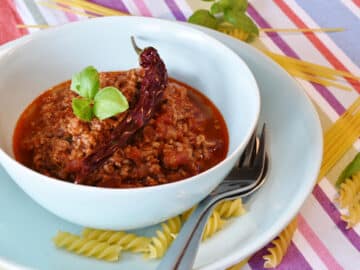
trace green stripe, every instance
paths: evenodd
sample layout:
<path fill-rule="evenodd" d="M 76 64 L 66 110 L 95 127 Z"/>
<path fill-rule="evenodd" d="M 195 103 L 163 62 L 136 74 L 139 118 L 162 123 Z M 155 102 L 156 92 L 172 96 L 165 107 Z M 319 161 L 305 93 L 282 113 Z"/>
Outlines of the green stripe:
<path fill-rule="evenodd" d="M 34 1 L 32 0 L 28 0 L 24 1 L 28 9 L 32 15 L 37 24 L 41 24 L 40 25 L 44 24 L 48 24 L 47 22 L 41 13 L 38 7 Z"/>

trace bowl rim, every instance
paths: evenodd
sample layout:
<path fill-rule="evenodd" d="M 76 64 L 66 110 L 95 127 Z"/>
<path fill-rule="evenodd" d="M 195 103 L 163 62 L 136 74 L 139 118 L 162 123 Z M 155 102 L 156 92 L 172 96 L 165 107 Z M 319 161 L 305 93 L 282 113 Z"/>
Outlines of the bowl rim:
<path fill-rule="evenodd" d="M 260 113 L 261 106 L 261 102 L 258 84 L 251 70 L 244 60 L 231 49 L 227 46 L 213 37 L 184 23 L 180 23 L 157 18 L 136 16 L 108 16 L 106 17 L 94 18 L 90 20 L 78 21 L 32 33 L 25 42 L 17 44 L 6 53 L 0 56 L 0 62 L 8 57 L 14 52 L 20 49 L 30 43 L 39 39 L 45 38 L 58 32 L 68 30 L 79 25 L 88 25 L 111 21 L 130 21 L 136 24 L 140 22 L 160 24 L 185 31 L 191 32 L 223 49 L 223 52 L 229 54 L 239 62 L 248 73 L 249 77 L 254 87 L 251 91 L 255 97 L 255 111 L 254 120 L 251 124 L 241 143 L 236 146 L 234 150 L 216 165 L 196 175 L 173 182 L 158 185 L 138 187 L 122 188 L 116 188 L 93 186 L 84 185 L 66 181 L 53 177 L 47 176 L 27 167 L 19 162 L 0 147 L 0 164 L 2 158 L 6 158 L 13 166 L 17 166 L 28 173 L 33 175 L 32 180 L 39 181 L 51 181 L 52 183 L 80 191 L 109 192 L 115 192 L 119 193 L 134 190 L 141 192 L 154 191 L 163 189 L 169 186 L 176 187 L 191 182 L 196 181 L 199 176 L 210 174 L 215 170 L 222 166 L 239 153 L 241 149 L 249 140 L 257 125 Z"/>

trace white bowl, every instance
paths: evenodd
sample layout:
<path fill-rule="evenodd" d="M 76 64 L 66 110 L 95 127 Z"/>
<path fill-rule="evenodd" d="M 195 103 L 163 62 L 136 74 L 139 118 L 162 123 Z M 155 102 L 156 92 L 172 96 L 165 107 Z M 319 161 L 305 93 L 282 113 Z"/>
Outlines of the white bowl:
<path fill-rule="evenodd" d="M 221 43 L 201 32 L 180 24 L 155 19 L 134 17 L 105 17 L 71 24 L 34 34 L 28 41 L 14 48 L 0 58 L 0 92 L 1 96 L 0 105 L 2 112 L 0 116 L 0 162 L 16 183 L 32 198 L 42 206 L 58 216 L 79 225 L 106 229 L 131 229 L 143 227 L 160 222 L 182 212 L 198 202 L 213 190 L 227 174 L 241 154 L 257 123 L 260 107 L 258 88 L 254 78 L 247 66 L 235 53 Z M 138 57 L 133 51 L 130 42 L 130 35 L 136 35 L 140 47 L 151 46 L 157 48 L 169 71 L 169 75 L 192 86 L 201 91 L 212 100 L 224 116 L 229 132 L 229 151 L 225 160 L 214 167 L 196 176 L 174 183 L 151 187 L 124 189 L 112 189 L 77 185 L 45 176 L 27 168 L 13 159 L 12 140 L 14 127 L 19 116 L 28 104 L 43 91 L 70 78 L 72 74 L 89 65 L 94 65 L 99 71 L 124 70 L 138 66 Z"/>

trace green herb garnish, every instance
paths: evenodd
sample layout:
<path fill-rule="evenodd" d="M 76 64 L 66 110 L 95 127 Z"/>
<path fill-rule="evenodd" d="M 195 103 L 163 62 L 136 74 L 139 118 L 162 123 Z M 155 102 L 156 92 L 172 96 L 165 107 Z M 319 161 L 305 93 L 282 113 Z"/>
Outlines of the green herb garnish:
<path fill-rule="evenodd" d="M 98 71 L 93 66 L 88 66 L 79 73 L 73 75 L 70 88 L 82 97 L 73 98 L 72 103 L 72 108 L 75 115 L 83 121 L 91 121 L 95 116 L 101 120 L 111 117 L 119 113 L 126 111 L 129 107 L 128 101 L 121 91 L 114 87 L 106 87 L 102 89 L 99 88 L 100 84 Z"/>
<path fill-rule="evenodd" d="M 247 37 L 246 41 L 250 42 L 259 35 L 259 30 L 257 26 L 250 17 L 246 15 L 246 11 L 248 7 L 248 0 L 203 0 L 201 1 L 212 2 L 214 3 L 210 6 L 210 10 L 202 9 L 196 11 L 189 17 L 188 22 L 200 25 L 220 31 L 226 30 L 228 32 L 234 30 L 239 30 L 245 32 Z"/>
<path fill-rule="evenodd" d="M 336 181 L 336 186 L 339 187 L 342 182 L 348 178 L 353 176 L 355 174 L 360 171 L 360 153 L 358 153 L 355 157 L 346 167 L 342 172 L 338 178 L 337 183 Z"/>
<path fill-rule="evenodd" d="M 216 30 L 218 25 L 218 21 L 216 17 L 209 12 L 208 10 L 201 9 L 196 11 L 195 11 L 191 17 L 189 17 L 188 22 L 195 24 L 201 25 L 206 27 L 211 28 Z"/>

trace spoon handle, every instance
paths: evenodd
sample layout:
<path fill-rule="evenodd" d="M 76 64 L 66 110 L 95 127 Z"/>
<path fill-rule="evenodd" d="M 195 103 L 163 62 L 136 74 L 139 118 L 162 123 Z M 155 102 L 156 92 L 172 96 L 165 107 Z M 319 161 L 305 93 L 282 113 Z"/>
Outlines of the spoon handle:
<path fill-rule="evenodd" d="M 203 229 L 209 216 L 211 212 L 212 204 L 210 198 L 204 200 L 200 203 L 184 225 L 183 227 L 177 236 L 176 241 L 173 242 L 166 254 L 157 268 L 157 270 L 188 270 L 192 268 L 194 261 L 198 248 L 198 244 L 200 240 L 202 235 Z M 191 246 L 191 250 L 188 249 L 190 243 L 194 243 Z"/>

